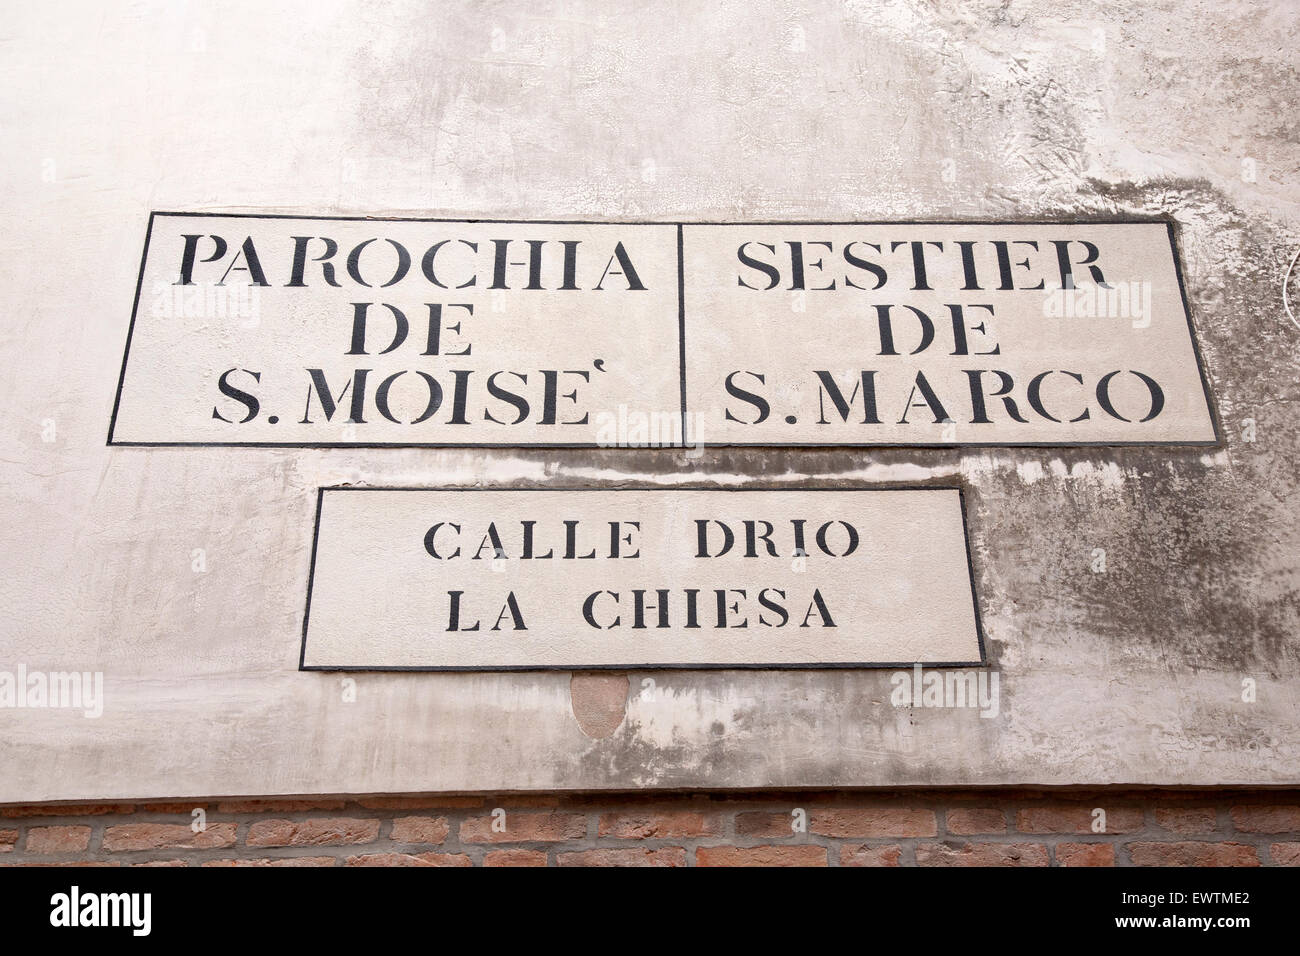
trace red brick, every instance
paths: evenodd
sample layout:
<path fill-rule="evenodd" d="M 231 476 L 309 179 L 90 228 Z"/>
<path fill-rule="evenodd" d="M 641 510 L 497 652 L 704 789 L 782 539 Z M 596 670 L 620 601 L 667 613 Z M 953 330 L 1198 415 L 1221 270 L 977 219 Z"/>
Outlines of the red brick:
<path fill-rule="evenodd" d="M 375 867 L 469 867 L 473 864 L 467 855 L 430 852 L 415 855 L 396 853 L 381 853 L 351 856 L 346 859 L 346 866 Z"/>
<path fill-rule="evenodd" d="M 696 865 L 703 867 L 823 867 L 828 865 L 826 847 L 812 845 L 779 845 L 742 848 L 727 846 L 699 847 L 696 852 Z"/>
<path fill-rule="evenodd" d="M 547 854 L 543 851 L 539 851 L 520 849 L 502 849 L 488 852 L 484 857 L 483 866 L 488 867 L 547 867 Z"/>
<path fill-rule="evenodd" d="M 222 813 L 286 813 L 325 810 L 343 810 L 346 804 L 344 800 L 302 799 L 290 799 L 269 798 L 265 799 L 245 799 L 218 802 L 217 810 Z"/>
<path fill-rule="evenodd" d="M 160 849 L 206 849 L 232 846 L 235 842 L 237 825 L 233 823 L 217 823 L 209 825 L 205 831 L 197 833 L 192 831 L 189 825 L 181 824 L 136 823 L 111 826 L 106 828 L 103 841 L 103 849 L 109 852 Z"/>
<path fill-rule="evenodd" d="M 508 810 L 526 808 L 560 808 L 573 812 L 608 809 L 610 804 L 616 804 L 626 813 L 669 809 L 665 804 L 684 809 L 695 808 L 701 805 L 713 806 L 701 797 L 683 798 L 675 796 L 657 795 L 652 792 L 619 794 L 566 792 L 550 799 L 540 795 L 524 795 L 516 794 L 498 797 L 488 801 L 488 805 L 494 807 L 500 806 Z"/>
<path fill-rule="evenodd" d="M 840 851 L 840 865 L 847 867 L 895 867 L 900 865 L 901 847 L 897 845 L 870 846 L 866 845 L 843 845 Z"/>
<path fill-rule="evenodd" d="M 666 812 L 632 813 L 608 813 L 600 815 L 598 831 L 600 836 L 621 839 L 677 839 L 716 835 L 721 832 L 722 825 L 720 816 L 690 811 L 671 811 Z"/>
<path fill-rule="evenodd" d="M 1088 834 L 1093 832 L 1093 810 L 1096 805 L 1088 806 L 1037 807 L 1021 809 L 1016 815 L 1016 828 L 1022 833 L 1065 833 Z M 1144 816 L 1142 810 L 1129 808 L 1105 808 L 1105 833 L 1125 833 L 1140 830 L 1144 825 Z"/>
<path fill-rule="evenodd" d="M 653 849 L 634 847 L 617 849 L 598 849 L 561 853 L 557 854 L 557 865 L 565 867 L 686 867 L 686 850 L 680 847 L 670 847 Z"/>
<path fill-rule="evenodd" d="M 556 808 L 560 806 L 561 800 L 558 795 L 536 794 L 525 795 L 517 794 L 502 798 L 502 802 L 498 804 L 504 806 L 507 810 Z"/>
<path fill-rule="evenodd" d="M 1270 856 L 1273 862 L 1279 865 L 1290 866 L 1300 866 L 1300 843 L 1293 842 L 1271 844 L 1269 850 Z"/>
<path fill-rule="evenodd" d="M 12 852 L 16 843 L 19 831 L 15 829 L 0 830 L 0 853 L 5 853 Z"/>
<path fill-rule="evenodd" d="M 1173 832 L 1188 834 L 1203 834 L 1213 832 L 1217 827 L 1217 814 L 1215 809 L 1211 807 L 1203 808 L 1157 808 L 1154 813 L 1156 823 L 1160 828 Z"/>
<path fill-rule="evenodd" d="M 584 838 L 588 829 L 585 815 L 559 812 L 523 813 L 506 811 L 504 832 L 495 832 L 492 828 L 494 819 L 491 815 L 466 819 L 460 826 L 460 841 L 470 843 L 557 842 Z"/>
<path fill-rule="evenodd" d="M 1041 866 L 1050 865 L 1046 846 L 1029 843 L 965 843 L 961 844 L 943 843 L 920 844 L 916 850 L 916 861 L 919 866 L 966 866 L 989 867 Z"/>
<path fill-rule="evenodd" d="M 207 803 L 200 801 L 191 802 L 156 802 L 143 804 L 136 806 L 136 812 L 162 814 L 183 814 L 189 816 L 194 809 L 207 809 Z"/>
<path fill-rule="evenodd" d="M 1002 833 L 1006 831 L 1005 812 L 998 808 L 949 809 L 946 814 L 946 824 L 948 832 L 961 835 L 968 835 Z"/>
<path fill-rule="evenodd" d="M 28 830 L 25 848 L 28 853 L 45 854 L 83 852 L 88 849 L 91 832 L 90 826 L 51 826 L 47 827 L 34 827 Z"/>
<path fill-rule="evenodd" d="M 279 846 L 317 846 L 362 844 L 373 842 L 378 836 L 380 821 L 376 820 L 351 818 L 320 818 L 299 822 L 280 819 L 257 821 L 250 826 L 245 842 L 250 846 L 274 847 Z"/>
<path fill-rule="evenodd" d="M 447 819 L 443 817 L 408 816 L 394 819 L 391 835 L 392 842 L 407 844 L 441 844 L 446 838 L 450 829 Z"/>
<path fill-rule="evenodd" d="M 770 792 L 757 791 L 753 792 L 732 791 L 710 794 L 698 794 L 690 798 L 699 803 L 708 803 L 715 806 L 720 802 L 742 806 L 750 806 L 758 804 L 770 806 L 778 799 L 781 805 L 790 807 L 831 806 L 844 802 L 845 794 L 840 791 L 829 790 L 812 792 L 808 791 L 789 791 L 776 795 Z"/>
<path fill-rule="evenodd" d="M 41 804 L 39 805 L 20 805 L 0 806 L 0 817 L 64 816 L 71 817 L 98 816 L 102 815 L 131 813 L 136 808 L 131 804 Z"/>
<path fill-rule="evenodd" d="M 205 862 L 201 866 L 212 868 L 278 867 L 328 867 L 336 865 L 336 859 L 332 857 L 288 857 L 286 858 L 258 858 L 228 859 Z"/>
<path fill-rule="evenodd" d="M 756 812 L 744 812 L 737 815 L 735 819 L 736 833 L 740 836 L 773 839 L 791 838 L 798 835 L 792 828 L 795 819 L 790 813 Z"/>
<path fill-rule="evenodd" d="M 1066 867 L 1107 867 L 1115 865 L 1115 855 L 1113 843 L 1059 843 L 1056 848 L 1056 857 L 1058 865 Z"/>
<path fill-rule="evenodd" d="M 395 796 L 383 797 L 379 796 L 358 798 L 356 803 L 363 808 L 374 810 L 460 809 L 482 807 L 485 801 L 483 797 L 454 796 Z"/>
<path fill-rule="evenodd" d="M 181 860 L 155 860 L 130 864 L 130 866 L 140 868 L 164 868 L 185 867 L 189 865 L 187 861 Z"/>
<path fill-rule="evenodd" d="M 1231 843 L 1187 842 L 1166 843 L 1145 842 L 1128 844 L 1131 861 L 1137 866 L 1208 866 L 1219 867 L 1260 866 L 1255 846 Z"/>
<path fill-rule="evenodd" d="M 1285 833 L 1300 832 L 1300 806 L 1244 806 L 1231 808 L 1231 818 L 1234 826 L 1238 831 L 1256 833 Z"/>
<path fill-rule="evenodd" d="M 908 837 L 933 836 L 937 834 L 936 819 L 933 811 L 926 809 L 902 808 L 872 808 L 868 809 L 850 809 L 816 810 L 811 813 L 809 828 L 812 833 L 833 837 L 876 837 L 893 836 Z"/>

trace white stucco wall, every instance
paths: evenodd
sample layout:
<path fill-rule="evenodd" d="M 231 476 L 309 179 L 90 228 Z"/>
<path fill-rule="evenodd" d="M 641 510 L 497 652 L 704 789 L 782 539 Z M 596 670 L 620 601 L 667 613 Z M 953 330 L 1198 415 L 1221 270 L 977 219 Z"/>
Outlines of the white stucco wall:
<path fill-rule="evenodd" d="M 1296 122 L 1298 9 L 1292 2 L 896 3 L 569 3 L 27 4 L 9 10 L 0 42 L 0 278 L 7 300 L 0 341 L 0 668 L 103 671 L 106 709 L 97 720 L 64 710 L 0 709 L 0 801 L 163 796 L 602 787 L 799 787 L 928 784 L 1295 784 L 1300 782 L 1300 531 L 1296 522 L 1300 332 L 1282 310 L 1283 275 L 1300 241 Z M 1176 221 L 1191 305 L 1227 442 L 1221 449 L 711 451 L 693 460 L 671 451 L 114 448 L 104 444 L 150 209 L 586 219 L 1005 219 L 1140 214 Z M 626 718 L 610 737 L 588 738 L 573 716 L 569 674 L 359 674 L 356 702 L 343 702 L 339 675 L 297 671 L 316 487 L 341 483 L 590 486 L 620 483 L 821 486 L 955 478 L 965 485 L 990 664 L 1000 674 L 1001 712 L 893 707 L 888 672 L 633 672 Z M 1107 551 L 1107 573 L 1090 570 L 1096 548 Z"/>

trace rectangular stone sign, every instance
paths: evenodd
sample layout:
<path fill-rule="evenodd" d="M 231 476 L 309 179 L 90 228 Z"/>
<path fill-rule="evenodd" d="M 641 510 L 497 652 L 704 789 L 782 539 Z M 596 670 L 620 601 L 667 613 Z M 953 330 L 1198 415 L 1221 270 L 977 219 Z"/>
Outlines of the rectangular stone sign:
<path fill-rule="evenodd" d="M 122 445 L 463 446 L 616 447 L 742 445 L 779 446 L 1217 444 L 1217 433 L 1167 222 L 743 224 L 508 222 L 154 213 L 150 225 L 108 442 Z"/>
<path fill-rule="evenodd" d="M 684 244 L 685 377 L 689 412 L 708 443 L 768 445 L 934 445 L 1217 444 L 1216 430 L 1182 287 L 1170 224 L 1162 222 L 1056 224 L 789 224 L 687 226 Z"/>
<path fill-rule="evenodd" d="M 967 666 L 985 662 L 959 488 L 922 488 L 855 490 L 528 490 L 321 488 L 303 632 L 302 670 L 493 670 L 712 667 L 863 667 L 913 664 Z"/>
<path fill-rule="evenodd" d="M 155 213 L 151 219 L 110 444 L 392 445 L 595 445 L 599 415 L 667 418 L 669 445 L 680 438 L 678 232 L 674 225 L 437 221 L 260 216 L 236 217 Z"/>

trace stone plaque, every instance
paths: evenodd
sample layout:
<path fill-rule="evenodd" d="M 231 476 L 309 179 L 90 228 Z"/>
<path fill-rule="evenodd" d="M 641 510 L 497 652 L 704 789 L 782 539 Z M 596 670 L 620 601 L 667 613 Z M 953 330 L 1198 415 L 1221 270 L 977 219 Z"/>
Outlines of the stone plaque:
<path fill-rule="evenodd" d="M 779 224 L 687 226 L 684 235 L 685 376 L 689 415 L 708 443 L 770 445 L 985 445 L 1216 444 L 1216 430 L 1183 292 L 1170 225 L 1160 222 L 1058 224 Z"/>
<path fill-rule="evenodd" d="M 616 430 L 618 421 L 653 421 L 663 432 L 660 444 L 680 443 L 678 232 L 674 225 L 449 221 L 154 213 L 150 220 L 132 325 L 109 440 L 111 444 L 402 445 L 596 445 L 599 429 Z"/>
<path fill-rule="evenodd" d="M 300 665 L 307 670 L 502 670 L 627 668 L 868 667 L 917 663 L 952 666 L 983 664 L 984 655 L 959 489 L 953 487 L 859 490 L 495 490 L 330 488 L 320 490 Z"/>
<path fill-rule="evenodd" d="M 1216 444 L 1216 427 L 1183 293 L 1171 227 L 1166 223 L 699 224 L 453 221 L 153 214 L 109 437 L 110 444 L 637 447 L 735 445 L 831 446 Z"/>

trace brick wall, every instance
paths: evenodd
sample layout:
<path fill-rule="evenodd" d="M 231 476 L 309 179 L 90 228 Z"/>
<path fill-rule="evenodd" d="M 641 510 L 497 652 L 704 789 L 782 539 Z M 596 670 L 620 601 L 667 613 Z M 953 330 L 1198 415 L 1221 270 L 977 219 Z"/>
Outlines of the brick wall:
<path fill-rule="evenodd" d="M 490 866 L 762 866 L 1001 866 L 1300 865 L 1300 791 L 1069 791 L 954 790 L 946 791 L 660 795 L 629 794 L 448 796 L 174 801 L 165 803 L 0 806 L 0 865 L 293 866 L 379 865 Z M 1105 831 L 1094 831 L 1098 808 L 1104 812 Z M 804 833 L 791 829 L 797 818 L 807 821 Z"/>

